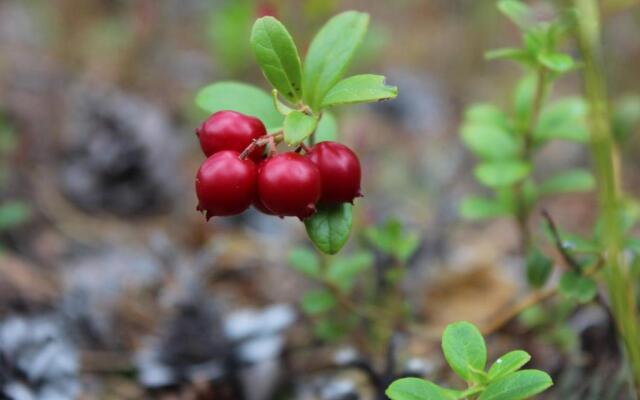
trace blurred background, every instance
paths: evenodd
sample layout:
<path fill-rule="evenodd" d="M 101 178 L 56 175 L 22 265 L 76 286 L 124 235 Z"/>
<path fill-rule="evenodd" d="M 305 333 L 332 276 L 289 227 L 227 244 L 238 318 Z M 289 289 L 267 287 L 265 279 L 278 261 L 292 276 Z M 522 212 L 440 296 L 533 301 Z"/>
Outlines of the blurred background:
<path fill-rule="evenodd" d="M 515 227 L 508 219 L 476 224 L 461 220 L 457 212 L 460 198 L 479 189 L 470 172 L 475 159 L 461 146 L 458 129 L 464 107 L 479 100 L 506 104 L 521 71 L 508 62 L 485 62 L 484 50 L 519 44 L 519 34 L 489 0 L 137 0 L 0 0 L 0 393 L 7 399 L 308 399 L 337 400 L 377 398 L 375 386 L 394 374 L 417 375 L 456 385 L 456 379 L 444 373 L 438 338 L 444 324 L 463 319 L 479 323 L 490 321 L 526 290 Z M 356 202 L 353 233 L 344 254 L 371 254 L 371 276 L 387 269 L 390 260 L 368 243 L 365 233 L 382 226 L 397 225 L 417 239 L 414 253 L 406 260 L 409 278 L 403 289 L 425 334 L 404 335 L 383 351 L 370 351 L 358 341 L 359 334 L 322 330 L 300 308 L 299 299 L 312 284 L 289 267 L 291 251 L 314 252 L 298 219 L 275 219 L 251 210 L 235 218 L 215 218 L 208 223 L 195 211 L 194 174 L 203 159 L 193 129 L 207 116 L 193 104 L 196 90 L 215 81 L 235 79 L 267 87 L 251 53 L 247 39 L 254 19 L 263 15 L 276 15 L 290 29 L 302 53 L 315 31 L 332 15 L 348 8 L 371 13 L 371 27 L 352 71 L 383 73 L 400 91 L 395 101 L 337 110 L 338 138 L 357 152 L 363 165 L 363 197 Z M 489 338 L 490 359 L 518 346 L 532 353 L 535 367 L 551 372 L 556 384 L 546 398 L 629 399 L 609 314 L 596 304 L 575 308 L 556 304 L 551 311 L 530 310 L 526 318 L 508 322 Z M 640 10 L 626 1 L 604 1 L 609 81 L 614 99 L 640 92 Z M 581 233 L 591 228 L 596 210 L 593 194 L 559 196 L 543 204 L 564 228 Z M 562 143 L 551 145 L 540 155 L 540 173 L 589 164 L 588 152 L 579 145 Z M 638 196 L 638 140 L 630 140 L 624 148 L 627 189 Z M 574 74 L 558 83 L 558 95 L 580 93 L 579 76 Z"/>

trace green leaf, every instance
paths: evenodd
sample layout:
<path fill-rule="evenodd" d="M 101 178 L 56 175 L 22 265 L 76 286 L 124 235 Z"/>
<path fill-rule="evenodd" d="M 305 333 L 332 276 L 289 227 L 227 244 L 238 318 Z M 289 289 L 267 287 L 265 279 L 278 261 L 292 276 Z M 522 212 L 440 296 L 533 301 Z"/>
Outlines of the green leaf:
<path fill-rule="evenodd" d="M 629 95 L 631 96 L 626 96 L 615 102 L 612 114 L 612 128 L 618 141 L 623 141 L 631 135 L 640 123 L 640 96 L 636 95 Z"/>
<path fill-rule="evenodd" d="M 346 243 L 350 235 L 352 224 L 352 205 L 348 203 L 333 205 L 318 205 L 318 211 L 311 217 L 304 220 L 307 233 L 312 242 L 323 252 L 327 254 L 336 254 Z"/>
<path fill-rule="evenodd" d="M 529 163 L 521 161 L 497 161 L 493 162 L 480 163 L 474 170 L 474 174 L 478 181 L 487 186 L 492 187 L 500 187 L 514 184 L 526 178 L 529 174 L 531 170 L 531 166 Z"/>
<path fill-rule="evenodd" d="M 540 185 L 539 190 L 541 194 L 549 194 L 564 193 L 589 191 L 593 189 L 596 183 L 594 178 L 589 171 L 585 170 L 578 169 L 574 170 L 563 172 L 545 181 Z"/>
<path fill-rule="evenodd" d="M 276 111 L 273 105 L 272 97 L 264 91 L 254 86 L 232 81 L 225 81 L 206 86 L 197 93 L 195 102 L 200 108 L 209 113 L 225 110 L 232 110 L 259 118 L 264 123 L 268 130 L 281 127 L 283 123 L 283 116 Z"/>
<path fill-rule="evenodd" d="M 470 196 L 463 199 L 460 205 L 460 213 L 463 218 L 473 220 L 487 219 L 510 215 L 512 211 L 508 204 L 504 204 L 496 199 L 491 199 L 475 196 Z"/>
<path fill-rule="evenodd" d="M 259 19 L 254 23 L 251 35 L 251 43 L 254 54 L 267 80 L 288 100 L 295 103 L 302 97 L 302 67 L 296 46 L 291 36 L 283 24 L 274 17 L 268 16 Z"/>
<path fill-rule="evenodd" d="M 394 98 L 397 96 L 398 90 L 396 86 L 390 86 L 385 83 L 385 77 L 380 75 L 365 74 L 363 75 L 356 75 L 345 79 L 339 82 L 330 89 L 324 97 L 322 102 L 321 107 L 328 107 L 346 104 L 363 103 L 374 102 Z"/>
<path fill-rule="evenodd" d="M 412 377 L 395 380 L 388 388 L 385 393 L 391 400 L 452 400 L 460 398 L 457 394 L 461 394 L 463 392 L 458 392 L 443 388 L 429 381 Z"/>
<path fill-rule="evenodd" d="M 324 318 L 316 322 L 314 326 L 314 334 L 321 339 L 331 342 L 336 341 L 340 339 L 345 336 L 349 329 L 349 325 L 332 319 Z"/>
<path fill-rule="evenodd" d="M 517 139 L 504 130 L 496 126 L 478 123 L 465 123 L 461 129 L 462 140 L 467 147 L 478 157 L 485 160 L 499 160 L 512 159 L 517 156 L 520 150 L 520 146 Z"/>
<path fill-rule="evenodd" d="M 25 203 L 18 201 L 8 201 L 0 204 L 0 231 L 11 229 L 25 222 L 30 218 L 31 212 L 30 208 Z"/>
<path fill-rule="evenodd" d="M 549 375 L 544 372 L 537 370 L 524 370 L 515 372 L 500 379 L 490 384 L 479 397 L 478 400 L 520 400 L 529 398 L 549 388 L 553 383 Z"/>
<path fill-rule="evenodd" d="M 586 303 L 592 300 L 597 293 L 597 286 L 594 280 L 588 277 L 582 275 L 574 271 L 569 271 L 564 273 L 560 280 L 559 285 L 560 292 L 569 298 L 574 299 L 582 303 Z"/>
<path fill-rule="evenodd" d="M 493 127 L 502 131 L 507 131 L 509 128 L 509 124 L 508 117 L 505 112 L 493 104 L 489 103 L 476 103 L 466 108 L 464 115 L 464 122 L 473 125 L 479 125 Z"/>
<path fill-rule="evenodd" d="M 243 1 L 226 2 L 224 6 L 212 12 L 207 25 L 207 34 L 213 45 L 213 50 L 215 57 L 216 63 L 221 65 L 229 72 L 236 72 L 243 71 L 249 64 L 247 60 L 251 53 L 250 44 L 247 40 L 251 32 L 251 28 L 254 18 L 254 6 L 249 2 Z"/>
<path fill-rule="evenodd" d="M 497 5 L 499 10 L 506 16 L 514 23 L 521 28 L 527 28 L 531 23 L 532 18 L 530 9 L 527 5 L 520 1 L 516 0 L 500 0 Z"/>
<path fill-rule="evenodd" d="M 487 352 L 485 342 L 479 330 L 473 324 L 463 321 L 448 325 L 443 334 L 442 343 L 442 347 L 446 361 L 457 375 L 466 381 L 470 381 L 475 380 L 474 371 L 483 371 L 487 360 Z"/>
<path fill-rule="evenodd" d="M 521 63 L 525 65 L 529 65 L 533 64 L 532 56 L 526 50 L 519 48 L 499 48 L 501 49 L 496 49 L 485 52 L 485 59 L 489 60 L 504 59 L 512 60 Z"/>
<path fill-rule="evenodd" d="M 585 121 L 588 109 L 586 103 L 582 98 L 576 97 L 569 97 L 550 104 L 543 109 L 533 135 L 535 140 L 538 142 L 551 139 L 556 139 L 569 140 L 584 143 L 589 140 L 589 133 L 586 127 Z"/>
<path fill-rule="evenodd" d="M 371 227 L 365 231 L 365 236 L 377 249 L 386 254 L 396 257 L 397 261 L 405 262 L 416 250 L 420 243 L 420 237 L 414 232 L 404 232 L 402 225 L 397 219 L 391 218 L 384 225 Z"/>
<path fill-rule="evenodd" d="M 327 273 L 327 279 L 343 291 L 348 292 L 352 289 L 356 279 L 360 273 L 371 268 L 374 260 L 373 255 L 369 252 L 363 251 L 350 256 L 335 258 L 329 265 Z"/>
<path fill-rule="evenodd" d="M 496 360 L 489 370 L 488 375 L 490 381 L 495 381 L 518 370 L 528 362 L 532 357 L 526 352 L 522 350 L 516 350 L 507 353 Z"/>
<path fill-rule="evenodd" d="M 317 127 L 318 121 L 317 119 L 300 111 L 293 111 L 285 117 L 284 126 L 284 140 L 290 145 L 295 145 L 301 142 L 311 135 Z"/>
<path fill-rule="evenodd" d="M 536 247 L 529 254 L 526 259 L 527 275 L 527 280 L 532 287 L 536 288 L 540 288 L 545 285 L 549 278 L 553 268 L 553 261 L 540 252 Z"/>
<path fill-rule="evenodd" d="M 324 111 L 316 129 L 314 136 L 315 142 L 316 143 L 327 141 L 336 141 L 338 128 L 336 119 L 330 112 Z"/>
<path fill-rule="evenodd" d="M 303 83 L 305 103 L 315 110 L 321 105 L 326 94 L 342 77 L 346 71 L 367 30 L 369 19 L 369 14 L 352 11 L 347 11 L 333 17 L 323 26 L 311 42 L 304 64 Z"/>
<path fill-rule="evenodd" d="M 316 254 L 308 249 L 299 247 L 292 250 L 289 255 L 289 264 L 291 267 L 307 277 L 316 279 L 321 276 L 321 272 L 319 260 Z"/>
<path fill-rule="evenodd" d="M 310 315 L 314 315 L 323 313 L 328 311 L 334 308 L 336 304 L 336 300 L 334 296 L 330 293 L 324 290 L 313 290 L 315 291 L 310 291 L 304 294 L 301 303 L 302 308 L 304 312 Z"/>
<path fill-rule="evenodd" d="M 556 72 L 561 73 L 567 72 L 571 70 L 575 67 L 575 62 L 569 55 L 561 53 L 550 53 L 545 52 L 538 54 L 537 59 L 539 63 L 552 70 Z"/>

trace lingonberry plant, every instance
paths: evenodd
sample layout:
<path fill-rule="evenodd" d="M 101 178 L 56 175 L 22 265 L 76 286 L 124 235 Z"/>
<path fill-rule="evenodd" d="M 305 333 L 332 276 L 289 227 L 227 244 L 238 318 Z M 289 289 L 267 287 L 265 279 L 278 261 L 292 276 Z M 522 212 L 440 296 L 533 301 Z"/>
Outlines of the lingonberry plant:
<path fill-rule="evenodd" d="M 489 400 L 520 400 L 529 398 L 549 388 L 553 384 L 549 375 L 542 371 L 532 369 L 526 370 L 520 370 L 531 358 L 529 354 L 521 349 L 509 352 L 500 357 L 486 371 L 487 353 L 486 344 L 479 330 L 473 324 L 462 321 L 447 326 L 443 334 L 442 347 L 445 359 L 453 371 L 466 382 L 467 388 L 463 390 L 456 390 L 445 388 L 426 380 L 410 377 L 397 380 L 389 386 L 386 393 L 391 400 L 447 400 L 466 399 Z"/>
<path fill-rule="evenodd" d="M 470 106 L 466 111 L 461 131 L 463 143 L 481 160 L 474 170 L 475 178 L 494 193 L 491 198 L 475 196 L 467 197 L 461 204 L 461 214 L 468 219 L 482 219 L 509 216 L 516 222 L 520 232 L 522 251 L 528 255 L 527 275 L 532 286 L 539 287 L 544 284 L 551 271 L 551 262 L 534 247 L 529 221 L 538 201 L 546 196 L 571 192 L 592 190 L 596 182 L 589 171 L 582 169 L 564 170 L 540 182 L 534 178 L 536 154 L 553 140 L 564 140 L 586 144 L 590 140 L 586 124 L 587 104 L 581 97 L 567 97 L 550 100 L 554 83 L 562 76 L 579 66 L 570 55 L 560 50 L 560 45 L 568 34 L 573 20 L 570 13 L 550 21 L 537 22 L 534 14 L 523 2 L 516 0 L 500 0 L 497 7 L 523 31 L 523 48 L 506 48 L 490 51 L 485 55 L 489 59 L 510 59 L 523 66 L 524 76 L 514 88 L 512 105 L 506 110 L 494 104 L 483 103 Z"/>
<path fill-rule="evenodd" d="M 308 236 L 323 253 L 335 254 L 344 246 L 350 234 L 352 222 L 352 205 L 355 198 L 360 196 L 361 167 L 357 156 L 350 148 L 336 142 L 336 122 L 327 109 L 341 105 L 372 102 L 394 98 L 397 94 L 397 88 L 386 85 L 384 76 L 367 74 L 343 78 L 367 30 L 369 18 L 365 13 L 348 11 L 331 18 L 312 39 L 303 64 L 292 37 L 282 23 L 272 16 L 260 17 L 253 26 L 250 41 L 251 47 L 264 76 L 273 88 L 271 96 L 253 86 L 236 82 L 219 82 L 203 88 L 197 95 L 196 102 L 199 107 L 212 114 L 197 131 L 202 149 L 208 158 L 200 168 L 196 184 L 199 203 L 198 208 L 208 217 L 233 215 L 243 212 L 251 204 L 264 213 L 281 217 L 294 216 L 304 221 Z M 278 154 L 278 146 L 283 141 L 290 151 Z"/>
<path fill-rule="evenodd" d="M 640 202 L 621 191 L 618 141 L 624 140 L 638 115 L 633 101 L 623 101 L 611 113 L 602 57 L 599 5 L 595 0 L 577 0 L 561 3 L 560 8 L 568 6 L 556 21 L 537 22 L 534 13 L 525 3 L 518 0 L 500 0 L 498 6 L 524 33 L 524 48 L 499 49 L 488 53 L 488 58 L 504 58 L 516 61 L 532 74 L 520 83 L 516 90 L 512 116 L 491 105 L 474 106 L 468 110 L 462 132 L 463 140 L 482 161 L 474 172 L 479 181 L 495 190 L 495 198 L 468 198 L 462 204 L 462 214 L 473 219 L 509 215 L 516 219 L 522 233 L 522 249 L 527 252 L 527 276 L 532 286 L 539 288 L 546 283 L 554 264 L 534 246 L 529 229 L 528 220 L 537 200 L 546 194 L 589 189 L 596 184 L 601 214 L 590 238 L 565 233 L 557 227 L 549 214 L 544 212 L 547 233 L 563 258 L 568 268 L 562 275 L 557 287 L 544 293 L 561 292 L 565 297 L 577 303 L 591 301 L 598 293 L 598 277 L 607 285 L 609 297 L 600 302 L 610 308 L 630 365 L 636 392 L 640 392 L 640 321 L 638 317 L 637 283 L 640 247 L 632 229 L 640 219 Z M 566 139 L 590 144 L 595 179 L 586 171 L 569 171 L 537 185 L 531 177 L 533 153 L 550 138 Z M 553 79 L 581 65 L 586 98 L 569 98 L 545 105 Z M 575 38 L 582 58 L 580 64 L 557 49 L 561 38 L 570 34 Z M 546 299 L 546 295 L 536 295 L 538 300 Z"/>
<path fill-rule="evenodd" d="M 318 254 L 305 247 L 298 247 L 292 250 L 289 257 L 289 263 L 292 268 L 314 282 L 317 286 L 304 294 L 301 301 L 301 308 L 312 322 L 315 335 L 321 339 L 329 341 L 341 340 L 348 336 L 357 337 L 370 350 L 377 350 L 386 345 L 394 331 L 406 325 L 411 318 L 404 299 L 401 295 L 400 288 L 407 262 L 419 245 L 419 237 L 416 233 L 404 228 L 400 222 L 393 218 L 382 224 L 367 227 L 363 232 L 363 245 L 353 253 L 333 256 Z M 365 321 L 366 330 L 357 329 Z M 377 252 L 382 257 L 374 257 Z"/>

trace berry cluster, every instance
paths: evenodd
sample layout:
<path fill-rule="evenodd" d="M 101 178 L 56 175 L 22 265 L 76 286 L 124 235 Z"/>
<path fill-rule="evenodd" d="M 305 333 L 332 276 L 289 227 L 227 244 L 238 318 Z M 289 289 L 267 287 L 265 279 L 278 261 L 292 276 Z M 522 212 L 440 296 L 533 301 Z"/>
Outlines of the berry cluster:
<path fill-rule="evenodd" d="M 265 127 L 259 119 L 232 111 L 219 111 L 210 116 L 196 131 L 202 149 L 207 158 L 198 170 L 196 181 L 196 191 L 199 203 L 197 209 L 205 214 L 207 220 L 214 216 L 229 216 L 241 213 L 252 205 L 261 212 L 282 217 L 293 216 L 303 219 L 315 214 L 317 203 L 331 204 L 350 202 L 361 195 L 360 188 L 361 170 L 358 158 L 347 146 L 334 142 L 321 142 L 309 148 L 301 144 L 295 151 L 276 154 L 277 135 L 267 135 Z"/>

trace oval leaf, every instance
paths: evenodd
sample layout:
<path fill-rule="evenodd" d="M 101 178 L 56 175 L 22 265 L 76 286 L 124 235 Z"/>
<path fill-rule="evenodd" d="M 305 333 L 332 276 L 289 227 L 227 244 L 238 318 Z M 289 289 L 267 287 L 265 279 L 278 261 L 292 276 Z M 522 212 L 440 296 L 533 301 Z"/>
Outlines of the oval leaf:
<path fill-rule="evenodd" d="M 522 370 L 506 376 L 489 385 L 483 393 L 479 396 L 478 400 L 520 400 L 528 398 L 537 394 L 549 388 L 553 383 L 549 375 L 544 372 L 537 370 Z"/>
<path fill-rule="evenodd" d="M 474 381 L 476 378 L 476 372 L 484 370 L 487 358 L 487 352 L 485 342 L 479 330 L 473 324 L 463 321 L 448 325 L 443 334 L 442 343 L 442 349 L 447 362 L 457 375 L 466 381 Z"/>
<path fill-rule="evenodd" d="M 411 377 L 396 380 L 388 387 L 385 393 L 391 400 L 451 400 L 460 398 L 461 392 L 459 392 L 443 388 L 429 381 L 417 378 Z"/>
<path fill-rule="evenodd" d="M 274 17 L 266 16 L 257 20 L 254 24 L 251 36 L 251 44 L 258 63 L 267 79 L 284 97 L 293 102 L 297 102 L 302 96 L 302 69 L 299 55 L 295 44 L 291 36 L 283 24 Z"/>
<path fill-rule="evenodd" d="M 354 11 L 347 11 L 333 17 L 323 26 L 311 42 L 304 64 L 303 85 L 305 103 L 313 109 L 317 109 L 326 94 L 343 76 L 351 61 L 353 56 L 363 39 L 367 30 L 369 18 L 368 14 Z"/>
<path fill-rule="evenodd" d="M 568 297 L 576 300 L 582 303 L 586 303 L 592 300 L 597 295 L 597 285 L 594 280 L 590 278 L 573 271 L 564 273 L 559 282 L 559 288 L 561 293 Z"/>
<path fill-rule="evenodd" d="M 545 181 L 540 185 L 539 189 L 542 194 L 548 194 L 563 193 L 587 191 L 592 190 L 596 184 L 595 179 L 589 171 L 577 169 L 576 170 L 568 171 L 561 173 Z"/>
<path fill-rule="evenodd" d="M 471 220 L 475 220 L 493 218 L 503 216 L 510 215 L 511 210 L 508 204 L 504 204 L 496 199 L 491 199 L 474 196 L 465 197 L 460 205 L 460 213 L 463 218 Z"/>
<path fill-rule="evenodd" d="M 518 0 L 500 0 L 497 5 L 499 10 L 506 16 L 514 23 L 520 27 L 525 28 L 531 24 L 532 18 L 532 14 L 528 6 L 524 3 Z"/>
<path fill-rule="evenodd" d="M 287 115 L 284 122 L 284 140 L 290 145 L 294 145 L 303 141 L 313 133 L 318 123 L 317 119 L 302 112 L 298 111 L 293 111 Z"/>
<path fill-rule="evenodd" d="M 526 352 L 522 350 L 516 350 L 505 354 L 496 360 L 491 367 L 488 373 L 489 380 L 497 380 L 518 370 L 528 362 L 532 357 Z"/>
<path fill-rule="evenodd" d="M 545 285 L 549 278 L 553 268 L 553 261 L 540 252 L 537 248 L 533 248 L 527 257 L 526 262 L 526 270 L 527 280 L 532 287 L 539 288 Z"/>
<path fill-rule="evenodd" d="M 398 90 L 396 86 L 390 86 L 385 83 L 385 77 L 380 75 L 365 74 L 363 75 L 358 75 L 347 78 L 339 82 L 329 90 L 329 91 L 324 97 L 321 107 L 328 107 L 337 105 L 374 102 L 394 98 L 397 96 Z"/>
<path fill-rule="evenodd" d="M 461 132 L 463 142 L 475 155 L 482 159 L 495 160 L 513 159 L 520 152 L 520 146 L 517 139 L 504 130 L 497 126 L 484 123 L 468 123 L 463 124 Z"/>
<path fill-rule="evenodd" d="M 299 247 L 292 250 L 289 256 L 289 263 L 291 267 L 306 276 L 312 278 L 319 278 L 321 275 L 320 263 L 315 253 L 308 249 Z"/>
<path fill-rule="evenodd" d="M 498 161 L 494 162 L 481 163 L 474 169 L 474 173 L 478 181 L 489 187 L 500 187 L 512 185 L 522 180 L 528 176 L 531 170 L 531 165 L 528 163 L 520 161 Z"/>
<path fill-rule="evenodd" d="M 374 258 L 371 253 L 363 251 L 346 257 L 340 257 L 333 260 L 330 264 L 327 273 L 327 279 L 343 291 L 347 292 L 351 290 L 359 274 L 368 269 L 373 265 Z"/>
<path fill-rule="evenodd" d="M 352 224 L 352 205 L 348 203 L 333 205 L 319 205 L 318 210 L 313 216 L 305 220 L 305 225 L 307 233 L 311 240 L 321 251 L 327 254 L 336 254 L 346 243 L 350 235 Z"/>
<path fill-rule="evenodd" d="M 336 300 L 334 296 L 330 293 L 321 289 L 319 290 L 310 291 L 304 294 L 301 303 L 302 308 L 304 312 L 310 315 L 314 315 L 326 312 L 332 309 L 336 304 Z"/>
<path fill-rule="evenodd" d="M 231 110 L 239 112 L 259 118 L 270 131 L 283 126 L 283 116 L 276 111 L 273 105 L 272 97 L 264 91 L 254 86 L 232 81 L 225 81 L 206 86 L 197 93 L 195 101 L 198 107 L 207 112 L 212 113 L 223 110 Z"/>

